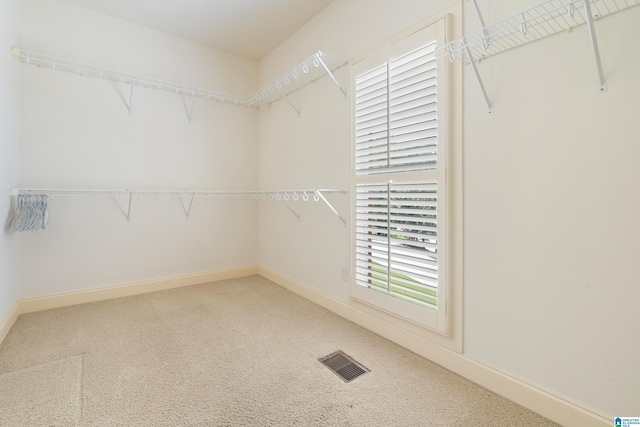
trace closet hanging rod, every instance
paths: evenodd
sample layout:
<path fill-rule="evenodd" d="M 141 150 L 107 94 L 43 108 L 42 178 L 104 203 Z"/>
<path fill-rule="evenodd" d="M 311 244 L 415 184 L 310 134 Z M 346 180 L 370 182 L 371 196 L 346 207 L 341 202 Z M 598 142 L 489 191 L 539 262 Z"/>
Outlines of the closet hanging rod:
<path fill-rule="evenodd" d="M 143 87 L 156 89 L 180 94 L 195 97 L 244 106 L 248 106 L 247 98 L 239 96 L 181 84 L 138 75 L 133 73 L 120 71 L 100 66 L 87 64 L 75 61 L 47 55 L 14 47 L 10 52 L 23 63 L 65 71 L 72 72 L 81 76 L 88 76 L 100 78 Z"/>
<path fill-rule="evenodd" d="M 492 24 L 438 47 L 435 54 L 439 57 L 446 55 L 452 60 L 459 59 L 469 62 L 469 57 L 466 53 L 466 47 L 470 50 L 472 58 L 476 61 L 564 31 L 570 31 L 574 28 L 589 22 L 584 0 L 549 0 L 534 7 Z M 640 5 L 640 0 L 588 0 L 592 13 L 591 20 L 597 20 L 609 15 Z"/>
<path fill-rule="evenodd" d="M 269 105 L 283 98 L 287 100 L 292 107 L 299 115 L 299 110 L 294 106 L 288 98 L 288 95 L 306 85 L 315 81 L 326 74 L 328 75 L 341 92 L 346 100 L 346 91 L 334 76 L 334 71 L 347 63 L 340 60 L 334 56 L 322 51 L 318 51 L 280 76 L 276 78 L 252 94 L 248 98 L 248 102 L 250 106 L 264 106 Z"/>
<path fill-rule="evenodd" d="M 194 198 L 198 196 L 225 198 L 225 197 L 242 198 L 253 200 L 275 200 L 281 202 L 300 221 L 300 215 L 287 204 L 288 201 L 322 201 L 346 227 L 346 221 L 324 195 L 329 193 L 346 194 L 347 190 L 327 189 L 299 189 L 277 190 L 240 190 L 236 191 L 200 190 L 142 190 L 126 189 L 122 190 L 74 189 L 27 188 L 10 188 L 9 196 L 32 195 L 45 195 L 52 199 L 56 197 L 99 197 L 115 197 L 119 199 L 128 197 L 127 209 L 125 215 L 127 222 L 130 222 L 131 216 L 132 202 L 135 197 L 142 199 L 144 195 L 159 197 L 168 195 L 176 198 L 185 196 L 190 199 L 186 211 L 186 219 L 189 220 Z"/>

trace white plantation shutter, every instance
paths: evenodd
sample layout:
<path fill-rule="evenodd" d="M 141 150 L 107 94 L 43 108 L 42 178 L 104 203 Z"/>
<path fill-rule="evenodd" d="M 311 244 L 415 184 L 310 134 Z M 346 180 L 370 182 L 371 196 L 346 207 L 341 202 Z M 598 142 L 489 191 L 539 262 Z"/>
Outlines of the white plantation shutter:
<path fill-rule="evenodd" d="M 437 100 L 437 64 L 435 56 L 436 42 L 427 45 L 365 73 L 356 78 L 356 170 L 358 174 L 381 173 L 396 171 L 413 171 L 434 168 L 437 156 L 436 146 Z"/>
<path fill-rule="evenodd" d="M 433 307 L 437 306 L 437 202 L 437 188 L 435 184 L 417 185 L 366 185 L 358 186 L 356 192 L 356 279 L 359 284 L 389 293 L 398 298 L 424 306 Z"/>
<path fill-rule="evenodd" d="M 388 114 L 387 65 L 385 64 L 356 78 L 356 172 L 365 171 L 385 170 L 388 164 Z"/>
<path fill-rule="evenodd" d="M 445 156 L 443 114 L 439 104 L 444 104 L 444 90 L 439 94 L 438 79 L 444 61 L 435 57 L 438 33 L 442 36 L 444 25 L 438 30 L 430 27 L 354 65 L 355 193 L 355 282 L 351 292 L 353 297 L 442 332 L 446 330 L 444 271 L 444 226 L 445 188 Z"/>

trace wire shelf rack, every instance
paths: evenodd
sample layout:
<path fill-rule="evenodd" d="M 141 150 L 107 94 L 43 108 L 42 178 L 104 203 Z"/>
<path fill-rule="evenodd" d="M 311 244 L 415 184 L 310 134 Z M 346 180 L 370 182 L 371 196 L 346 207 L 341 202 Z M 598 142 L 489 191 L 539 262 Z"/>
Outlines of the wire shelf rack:
<path fill-rule="evenodd" d="M 300 110 L 289 100 L 288 95 L 304 86 L 317 80 L 327 74 L 340 90 L 346 100 L 346 92 L 333 74 L 335 70 L 346 64 L 334 56 L 324 52 L 318 51 L 257 91 L 246 97 L 211 90 L 142 76 L 132 73 L 57 57 L 18 48 L 12 48 L 10 52 L 23 63 L 74 73 L 80 76 L 87 76 L 106 79 L 130 85 L 129 103 L 126 107 L 131 115 L 131 107 L 133 99 L 133 87 L 138 86 L 166 91 L 191 97 L 193 102 L 187 116 L 190 123 L 196 97 L 199 98 L 257 108 L 269 105 L 284 97 L 292 108 L 300 115 Z"/>
<path fill-rule="evenodd" d="M 304 86 L 315 81 L 326 74 L 330 77 L 343 94 L 346 100 L 346 92 L 335 77 L 332 72 L 346 64 L 336 57 L 325 52 L 319 51 L 306 59 L 255 92 L 248 97 L 248 102 L 250 106 L 267 106 L 283 98 L 287 100 L 291 106 L 300 115 L 299 111 L 288 98 L 289 95 Z"/>
<path fill-rule="evenodd" d="M 245 106 L 249 105 L 247 99 L 240 96 L 210 90 L 143 76 L 99 66 L 56 57 L 18 48 L 13 48 L 11 53 L 24 63 L 74 73 L 80 76 L 87 76 L 101 78 L 147 88 L 151 88 L 179 94 Z"/>
<path fill-rule="evenodd" d="M 331 189 L 298 189 L 276 190 L 240 190 L 236 191 L 204 190 L 156 190 L 124 189 L 120 190 L 108 189 L 64 189 L 42 188 L 10 188 L 9 196 L 32 195 L 41 195 L 51 199 L 59 197 L 71 197 L 77 199 L 81 197 L 106 198 L 124 199 L 127 204 L 125 215 L 128 223 L 131 218 L 132 203 L 134 199 L 141 200 L 148 198 L 164 199 L 170 198 L 187 200 L 187 205 L 185 209 L 186 219 L 189 219 L 194 199 L 198 197 L 224 199 L 225 198 L 254 200 L 259 201 L 277 201 L 283 204 L 299 221 L 301 216 L 287 203 L 292 202 L 322 201 L 346 227 L 346 221 L 326 197 L 329 194 L 347 194 L 347 190 Z"/>
<path fill-rule="evenodd" d="M 447 54 L 451 60 L 461 58 L 468 63 L 470 58 L 466 54 L 465 45 L 469 48 L 472 58 L 476 61 L 561 32 L 569 31 L 578 26 L 588 23 L 587 8 L 583 0 L 550 0 L 532 8 L 468 34 L 461 38 L 438 47 L 436 54 L 439 57 Z M 640 0 L 589 0 L 592 20 L 597 20 L 629 8 L 640 5 Z"/>

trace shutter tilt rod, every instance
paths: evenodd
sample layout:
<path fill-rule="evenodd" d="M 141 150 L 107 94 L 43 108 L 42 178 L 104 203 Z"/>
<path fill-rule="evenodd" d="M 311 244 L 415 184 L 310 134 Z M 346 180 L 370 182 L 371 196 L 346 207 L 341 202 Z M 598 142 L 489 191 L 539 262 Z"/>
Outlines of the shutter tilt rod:
<path fill-rule="evenodd" d="M 391 244 L 391 238 L 390 233 L 392 229 L 391 224 L 391 180 L 386 185 L 386 231 L 387 229 L 386 238 L 387 254 L 390 254 L 387 256 L 386 287 L 387 292 L 390 292 L 391 288 L 391 270 L 392 272 L 391 255 L 392 251 Z"/>
<path fill-rule="evenodd" d="M 323 67 L 330 77 L 340 90 L 343 94 L 343 95 L 346 100 L 347 96 L 346 91 L 342 88 L 340 84 L 337 80 L 333 74 L 326 65 L 319 54 L 317 53 L 316 52 L 315 56 L 318 61 Z"/>
<path fill-rule="evenodd" d="M 324 196 L 320 190 L 316 190 L 315 193 L 331 210 L 342 222 L 344 226 L 345 228 L 346 226 L 346 222 L 337 211 L 329 202 Z"/>
<path fill-rule="evenodd" d="M 485 99 L 488 109 L 488 114 L 492 114 L 492 106 L 484 85 L 478 70 L 471 51 L 466 41 L 466 37 L 462 37 L 461 39 L 471 65 L 477 80 L 479 84 Z"/>
<path fill-rule="evenodd" d="M 280 200 L 281 203 L 297 218 L 298 222 L 300 221 L 300 216 L 287 204 L 284 200 Z"/>
<path fill-rule="evenodd" d="M 277 88 L 282 97 L 285 99 L 294 110 L 297 114 L 299 118 L 300 116 L 300 112 L 290 100 L 287 95 L 286 95 L 282 92 L 281 88 Z"/>
<path fill-rule="evenodd" d="M 604 78 L 596 35 L 593 20 L 591 9 L 591 0 L 583 0 L 585 8 L 585 17 L 595 56 L 599 77 L 599 81 L 600 85 L 598 89 L 600 93 L 606 92 L 607 86 Z"/>

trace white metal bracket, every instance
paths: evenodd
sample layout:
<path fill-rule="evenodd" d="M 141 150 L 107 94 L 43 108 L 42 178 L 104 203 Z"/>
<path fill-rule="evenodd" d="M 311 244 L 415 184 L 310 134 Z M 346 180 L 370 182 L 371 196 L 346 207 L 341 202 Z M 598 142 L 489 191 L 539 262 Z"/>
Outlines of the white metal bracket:
<path fill-rule="evenodd" d="M 300 110 L 296 108 L 296 107 L 291 101 L 287 95 L 285 94 L 284 93 L 280 87 L 277 87 L 277 89 L 281 95 L 288 103 L 293 109 L 297 114 L 299 118 L 300 116 Z"/>
<path fill-rule="evenodd" d="M 487 93 L 481 77 L 477 68 L 477 66 L 472 53 L 469 47 L 465 37 L 462 37 L 461 40 L 463 44 L 465 51 L 467 55 L 473 71 L 483 94 L 488 110 L 488 114 L 492 114 L 492 105 Z"/>
<path fill-rule="evenodd" d="M 129 197 L 128 208 L 126 218 L 127 218 L 127 222 L 130 222 L 131 212 L 131 208 L 133 196 L 133 192 L 129 192 Z"/>
<path fill-rule="evenodd" d="M 472 0 L 475 9 L 482 27 L 482 32 L 483 36 L 482 43 L 484 49 L 488 49 L 491 45 L 491 41 L 487 28 L 479 7 L 477 3 L 477 0 Z"/>
<path fill-rule="evenodd" d="M 280 202 L 294 215 L 297 219 L 299 223 L 300 220 L 300 215 L 293 210 L 285 201 L 281 199 Z"/>
<path fill-rule="evenodd" d="M 186 219 L 189 220 L 190 218 L 190 214 L 193 203 L 195 197 L 195 193 L 193 192 L 192 192 L 188 208 L 186 212 Z"/>
<path fill-rule="evenodd" d="M 132 113 L 132 104 L 133 88 L 134 84 L 133 79 L 133 74 L 130 83 L 130 94 L 128 106 L 128 114 L 131 115 Z"/>
<path fill-rule="evenodd" d="M 195 94 L 195 90 L 192 94 L 192 102 L 191 107 L 188 114 L 188 122 L 191 123 L 193 110 L 194 108 L 196 98 Z"/>
<path fill-rule="evenodd" d="M 317 60 L 323 67 L 329 76 L 340 90 L 341 91 L 343 95 L 345 100 L 347 99 L 347 95 L 345 90 L 344 90 L 331 71 L 327 66 L 319 53 L 317 53 L 313 56 L 315 56 L 315 60 Z"/>
<path fill-rule="evenodd" d="M 346 220 L 342 218 L 342 217 L 327 199 L 326 199 L 321 190 L 316 190 L 315 193 L 319 199 L 321 199 L 329 208 L 340 220 L 343 224 L 344 227 L 346 227 Z"/>
<path fill-rule="evenodd" d="M 586 19 L 589 34 L 594 52 L 599 78 L 599 83 L 598 92 L 601 93 L 606 92 L 607 88 L 602 68 L 600 55 L 593 21 L 593 17 L 591 9 L 591 0 L 583 0 L 585 11 L 585 21 Z"/>

